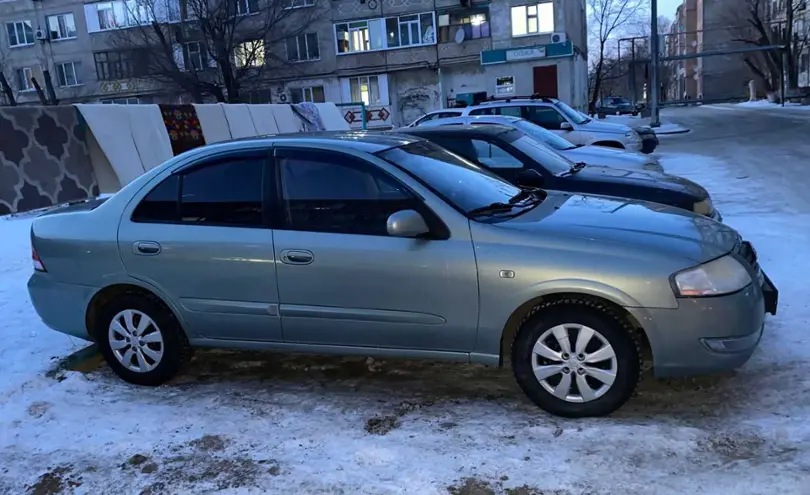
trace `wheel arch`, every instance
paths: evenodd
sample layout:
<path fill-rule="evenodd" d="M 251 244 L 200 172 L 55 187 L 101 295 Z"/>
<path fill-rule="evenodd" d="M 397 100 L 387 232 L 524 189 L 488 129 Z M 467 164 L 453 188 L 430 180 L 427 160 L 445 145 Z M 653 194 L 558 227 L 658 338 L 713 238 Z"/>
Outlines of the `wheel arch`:
<path fill-rule="evenodd" d="M 595 141 L 590 145 L 612 148 L 621 149 L 626 149 L 626 146 L 622 143 L 618 141 L 612 140 L 601 140 Z"/>
<path fill-rule="evenodd" d="M 96 325 L 100 309 L 110 301 L 119 296 L 125 294 L 137 294 L 152 298 L 158 301 L 167 307 L 177 319 L 184 332 L 186 327 L 182 319 L 182 316 L 172 302 L 165 297 L 154 287 L 141 281 L 131 280 L 121 281 L 106 286 L 97 291 L 91 298 L 87 306 L 85 313 L 85 323 L 88 335 L 96 342 L 98 337 L 95 335 Z"/>
<path fill-rule="evenodd" d="M 513 311 L 503 328 L 501 336 L 499 352 L 499 366 L 503 366 L 510 355 L 511 347 L 516 334 L 524 322 L 536 312 L 543 304 L 568 299 L 574 299 L 590 301 L 606 306 L 626 322 L 638 338 L 644 358 L 651 359 L 652 354 L 650 342 L 643 326 L 625 307 L 633 304 L 626 304 L 628 299 L 634 301 L 631 297 L 624 298 L 602 292 L 580 288 L 545 293 L 532 298 L 526 301 Z"/>

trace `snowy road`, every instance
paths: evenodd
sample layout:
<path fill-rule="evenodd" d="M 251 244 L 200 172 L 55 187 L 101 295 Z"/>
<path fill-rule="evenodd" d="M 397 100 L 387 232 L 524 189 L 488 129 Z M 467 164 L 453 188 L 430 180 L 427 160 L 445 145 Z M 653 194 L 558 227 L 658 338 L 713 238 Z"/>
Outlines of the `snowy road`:
<path fill-rule="evenodd" d="M 709 188 L 726 219 L 757 246 L 763 266 L 780 290 L 779 315 L 769 318 L 761 346 L 750 362 L 737 372 L 702 379 L 643 382 L 638 395 L 613 418 L 570 421 L 550 417 L 528 404 L 506 371 L 444 363 L 386 361 L 213 352 L 199 353 L 188 374 L 168 386 L 150 390 L 126 385 L 105 369 L 87 375 L 76 373 L 45 375 L 58 359 L 80 348 L 82 343 L 48 330 L 38 321 L 24 289 L 30 269 L 27 219 L 0 220 L 0 473 L 0 493 L 293 493 L 532 494 L 810 494 L 810 311 L 806 278 L 810 268 L 810 208 L 806 196 L 808 173 L 796 176 L 809 162 L 810 144 L 792 149 L 764 149 L 756 134 L 713 140 L 708 131 L 727 136 L 734 132 L 718 126 L 728 112 L 701 109 L 699 113 L 673 112 L 671 118 L 696 130 L 689 135 L 662 139 L 661 156 L 667 171 L 693 178 Z M 742 129 L 756 129 L 761 123 L 748 123 Z"/>

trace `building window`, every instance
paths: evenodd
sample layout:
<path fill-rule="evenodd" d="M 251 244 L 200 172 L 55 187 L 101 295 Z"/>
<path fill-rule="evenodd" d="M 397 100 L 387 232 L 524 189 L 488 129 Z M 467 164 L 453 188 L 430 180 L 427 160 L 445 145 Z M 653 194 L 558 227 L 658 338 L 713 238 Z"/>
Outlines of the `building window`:
<path fill-rule="evenodd" d="M 320 59 L 318 37 L 317 33 L 306 33 L 300 35 L 288 38 L 286 42 L 288 60 L 293 62 L 315 60 Z"/>
<path fill-rule="evenodd" d="M 126 104 L 124 105 L 142 104 L 140 97 L 129 97 L 127 98 L 120 98 L 108 99 L 100 100 L 100 103 L 105 104 Z M 143 102 L 144 103 L 148 102 Z"/>
<path fill-rule="evenodd" d="M 464 31 L 464 39 L 477 39 L 490 37 L 490 31 L 488 15 L 488 8 L 477 8 L 452 11 L 439 15 L 439 41 L 443 43 L 454 41 L 459 30 Z"/>
<path fill-rule="evenodd" d="M 155 4 L 153 9 L 143 3 L 130 0 L 124 1 L 116 1 L 84 4 L 87 29 L 90 33 L 129 27 L 148 24 L 155 20 L 166 22 L 177 20 L 179 7 L 175 5 L 176 0 L 167 0 L 166 3 L 160 2 Z"/>
<path fill-rule="evenodd" d="M 254 14 L 259 11 L 258 0 L 234 0 L 235 4 L 234 8 L 235 8 L 236 15 L 245 15 Z"/>
<path fill-rule="evenodd" d="M 75 39 L 77 35 L 74 16 L 71 12 L 66 14 L 53 15 L 47 17 L 47 23 L 49 31 L 49 40 L 60 40 Z"/>
<path fill-rule="evenodd" d="M 32 81 L 33 77 L 33 70 L 27 67 L 25 68 L 21 68 L 16 71 L 17 77 L 17 82 L 19 92 L 31 91 L 35 90 L 35 88 Z"/>
<path fill-rule="evenodd" d="M 203 47 L 201 43 L 196 41 L 194 42 L 188 42 L 184 44 L 184 59 L 193 67 L 195 71 L 200 71 L 204 69 L 203 59 Z"/>
<path fill-rule="evenodd" d="M 418 15 L 411 15 L 387 18 L 385 20 L 387 47 L 389 48 L 411 46 L 435 43 L 435 33 L 433 19 L 433 13 L 423 13 Z"/>
<path fill-rule="evenodd" d="M 34 44 L 35 40 L 33 29 L 30 21 L 17 21 L 15 22 L 11 22 L 6 24 L 9 47 L 19 47 Z"/>
<path fill-rule="evenodd" d="M 535 35 L 554 32 L 554 10 L 552 2 L 547 2 L 531 5 L 516 6 L 511 8 L 512 32 L 513 36 Z"/>
<path fill-rule="evenodd" d="M 321 103 L 325 103 L 325 95 L 323 86 L 312 86 L 310 87 L 289 88 L 289 90 L 291 97 L 292 103 L 300 103 L 304 102 Z"/>
<path fill-rule="evenodd" d="M 315 0 L 286 0 L 285 5 L 285 9 L 290 9 L 306 7 L 310 7 L 315 5 Z"/>
<path fill-rule="evenodd" d="M 435 43 L 435 30 L 434 17 L 432 12 L 380 19 L 374 19 L 347 23 L 335 24 L 335 33 L 338 54 L 412 46 L 430 45 Z"/>
<path fill-rule="evenodd" d="M 251 41 L 246 41 L 237 45 L 235 48 L 235 63 L 237 67 L 258 67 L 263 65 L 265 60 L 265 45 L 263 40 L 253 40 Z"/>
<path fill-rule="evenodd" d="M 78 77 L 78 70 L 81 63 L 75 62 L 67 62 L 56 64 L 58 85 L 61 87 L 68 87 L 77 86 L 82 83 Z"/>
<path fill-rule="evenodd" d="M 360 76 L 349 78 L 350 93 L 352 102 L 362 102 L 366 105 L 377 105 L 382 103 L 379 86 L 378 76 Z"/>
<path fill-rule="evenodd" d="M 110 51 L 106 52 L 98 52 L 94 53 L 94 58 L 97 75 L 97 80 L 106 81 L 125 79 L 138 77 L 146 74 L 148 62 L 143 56 L 138 57 L 138 52 L 134 51 Z"/>

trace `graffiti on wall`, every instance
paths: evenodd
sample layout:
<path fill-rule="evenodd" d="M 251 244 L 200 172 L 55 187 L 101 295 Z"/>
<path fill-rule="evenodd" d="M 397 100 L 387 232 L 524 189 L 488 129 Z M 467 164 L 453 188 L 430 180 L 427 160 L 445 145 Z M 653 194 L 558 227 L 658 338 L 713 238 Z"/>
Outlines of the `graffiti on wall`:
<path fill-rule="evenodd" d="M 79 118 L 77 110 L 72 106 L 36 107 L 0 107 L 0 215 L 46 207 L 70 201 L 98 196 L 98 187 L 85 140 L 85 129 Z"/>
<path fill-rule="evenodd" d="M 439 92 L 435 86 L 419 86 L 403 90 L 397 93 L 398 115 L 402 125 L 406 125 L 438 107 L 439 97 Z"/>

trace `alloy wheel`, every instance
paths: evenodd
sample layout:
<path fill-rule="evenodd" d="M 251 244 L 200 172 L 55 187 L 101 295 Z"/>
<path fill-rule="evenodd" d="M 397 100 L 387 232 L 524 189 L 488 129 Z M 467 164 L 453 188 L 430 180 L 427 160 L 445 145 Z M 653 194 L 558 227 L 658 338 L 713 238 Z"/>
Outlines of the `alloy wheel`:
<path fill-rule="evenodd" d="M 535 377 L 546 391 L 558 398 L 567 402 L 576 403 L 590 402 L 604 396 L 615 382 L 617 370 L 617 358 L 614 349 L 604 336 L 595 330 L 585 325 L 571 323 L 557 325 L 545 331 L 534 344 L 532 351 L 532 367 Z"/>
<path fill-rule="evenodd" d="M 129 370 L 138 373 L 144 373 L 154 370 L 160 363 L 164 353 L 164 347 L 163 336 L 158 326 L 151 318 L 141 311 L 129 309 L 120 312 L 113 317 L 109 326 L 108 336 L 109 344 L 113 354 L 120 363 Z"/>

